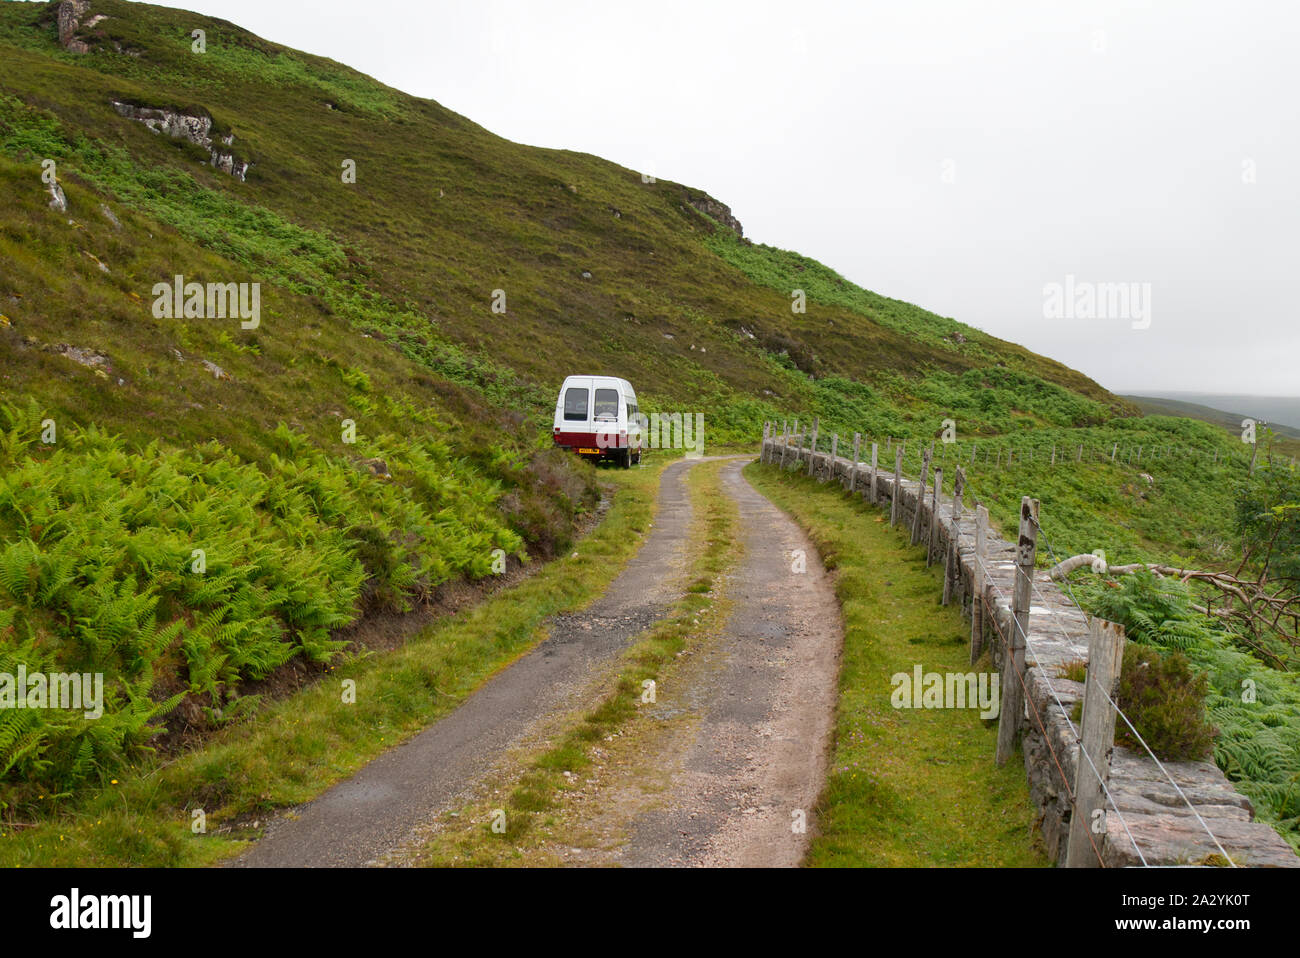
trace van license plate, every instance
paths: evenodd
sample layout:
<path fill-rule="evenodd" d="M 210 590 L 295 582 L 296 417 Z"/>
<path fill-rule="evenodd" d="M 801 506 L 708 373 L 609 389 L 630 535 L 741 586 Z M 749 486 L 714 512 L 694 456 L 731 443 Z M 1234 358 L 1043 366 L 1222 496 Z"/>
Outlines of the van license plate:
<path fill-rule="evenodd" d="M 589 454 L 598 455 L 602 454 L 602 450 L 595 448 L 579 448 L 578 451 L 581 454 Z"/>

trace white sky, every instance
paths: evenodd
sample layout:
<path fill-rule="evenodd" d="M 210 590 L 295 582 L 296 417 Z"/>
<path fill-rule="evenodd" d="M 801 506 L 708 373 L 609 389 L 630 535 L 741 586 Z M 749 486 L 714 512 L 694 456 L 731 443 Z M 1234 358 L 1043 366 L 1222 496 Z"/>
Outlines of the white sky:
<path fill-rule="evenodd" d="M 864 287 L 949 315 L 1068 363 L 1118 392 L 1176 389 L 1300 396 L 1300 330 L 1293 278 L 1300 275 L 1300 53 L 1300 7 L 1289 3 L 1229 2 L 882 0 L 717 0 L 553 0 L 438 0 L 434 2 L 189 0 L 186 6 L 235 22 L 265 38 L 341 61 L 404 91 L 433 99 L 512 141 L 588 152 L 707 191 L 733 208 L 749 238 L 814 256 Z M 1136 330 L 1131 319 L 1044 319 L 1044 285 L 1082 283 L 1151 283 L 1150 327 Z M 1255 183 L 1242 182 L 1246 163 L 1253 164 Z"/>

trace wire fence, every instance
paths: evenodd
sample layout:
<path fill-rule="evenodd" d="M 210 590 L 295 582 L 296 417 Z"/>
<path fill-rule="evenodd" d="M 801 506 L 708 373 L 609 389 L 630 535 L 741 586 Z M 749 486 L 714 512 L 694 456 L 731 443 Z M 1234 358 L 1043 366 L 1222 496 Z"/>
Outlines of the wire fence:
<path fill-rule="evenodd" d="M 1219 851 L 1232 867 L 1238 867 L 1211 829 L 1177 782 L 1137 730 L 1131 719 L 1114 700 L 1107 690 L 1097 683 L 1092 684 L 1102 694 L 1118 716 L 1123 720 L 1143 749 L 1165 777 Z M 1065 718 L 1081 755 L 1088 757 L 1088 763 L 1099 781 L 1144 866 L 1146 861 L 1124 818 L 1120 813 L 1086 749 L 1082 748 L 1082 740 L 1078 730 L 1066 713 Z M 1067 643 L 1071 642 L 1070 636 L 1060 619 L 1060 615 L 1040 589 L 1035 579 L 1031 574 L 1030 583 L 1033 594 L 1037 595 L 1044 614 L 1050 619 Z M 1047 547 L 1053 566 L 1059 566 L 1061 561 L 1043 524 L 1041 513 L 1036 517 L 1029 517 Z M 1075 593 L 1069 581 L 1066 577 L 1062 582 L 1073 606 L 1084 618 L 1091 628 L 1092 618 Z M 1032 642 L 1013 615 L 1012 619 L 1028 648 Z M 1045 676 L 1046 683 L 1060 707 L 1064 710 L 1050 677 Z M 996 581 L 990 577 L 987 581 L 991 582 L 1009 608 L 1011 604 L 997 586 Z M 979 503 L 978 493 L 969 482 L 969 477 L 964 477 L 968 487 Z M 1090 670 L 1085 676 L 1085 688 L 1093 677 Z M 983 558 L 974 553 L 978 561 L 983 565 Z"/>
<path fill-rule="evenodd" d="M 1045 684 L 1063 718 L 1078 754 L 1098 782 L 1106 802 L 1120 824 L 1142 867 L 1151 867 L 1129 823 L 1121 811 L 1108 782 L 1108 775 L 1102 773 L 1085 747 L 1081 730 L 1073 721 L 1044 665 L 1049 657 L 1041 655 L 1029 633 L 1034 629 L 1023 627 L 1014 612 L 1015 604 L 1008 598 L 978 550 L 972 549 L 971 554 L 982 570 L 984 580 L 1012 614 L 1007 617 L 1033 657 Z M 1093 672 L 1088 669 L 1083 683 L 1085 694 L 1089 685 L 1102 695 L 1170 785 L 1226 861 L 1233 867 L 1239 867 L 1169 770 L 1154 752 L 1109 691 L 1093 679 Z M 912 443 L 916 475 L 920 478 L 929 468 L 928 483 L 916 486 L 916 510 L 923 511 L 925 494 L 932 488 L 936 469 L 944 471 L 939 489 L 941 509 L 930 518 L 932 523 L 942 523 L 942 496 L 951 481 L 953 498 L 948 517 L 954 551 L 961 535 L 956 512 L 956 471 L 948 472 L 944 458 L 926 457 L 926 450 L 933 451 L 933 444 Z M 1030 689 L 1027 678 L 1028 670 L 1007 667 L 1020 684 L 1028 708 L 1063 784 L 1072 816 L 1079 813 L 1076 797 L 1079 783 L 1066 774 L 1065 766 L 1053 743 L 1053 737 Z M 1069 647 L 1075 644 L 1058 611 L 1039 586 L 1031 568 L 1029 575 L 1031 595 L 1037 595 L 1041 611 L 1030 611 L 1025 617 L 1046 615 Z M 878 482 L 891 483 L 893 474 L 899 465 L 898 450 L 891 438 L 882 445 L 876 440 Z M 991 501 L 981 496 L 959 456 L 954 455 L 953 465 L 962 467 L 963 505 L 973 511 L 979 504 Z M 1061 563 L 1040 516 L 1029 518 L 1046 547 L 1054 565 Z M 1066 578 L 1064 585 L 1070 603 L 1091 629 L 1093 621 Z M 999 622 L 999 617 L 995 612 L 987 616 L 1007 655 L 1013 647 Z M 910 463 L 907 440 L 901 440 L 902 466 L 900 480 L 908 485 L 920 482 L 906 476 Z M 821 436 L 815 443 L 809 438 L 806 450 L 829 453 L 838 444 L 834 437 L 827 437 L 824 450 Z M 1090 846 L 1100 865 L 1105 866 L 1105 860 L 1090 827 L 1085 824 L 1085 832 Z M 994 449 L 985 448 L 985 455 L 993 454 L 995 464 L 1001 461 L 1002 449 L 994 445 Z M 1073 462 L 1085 461 L 1088 454 L 1081 445 L 1075 451 Z M 834 450 L 851 463 L 852 446 Z M 969 460 L 974 462 L 979 452 L 978 444 L 973 442 Z M 1015 449 L 1007 445 L 1008 466 L 1014 461 Z M 1157 448 L 1153 455 L 1157 460 L 1168 453 Z M 1112 461 L 1120 455 L 1117 447 L 1107 459 Z M 1053 447 L 1049 464 L 1058 457 Z M 787 434 L 793 445 L 796 436 Z M 1035 450 L 1030 448 L 1028 455 L 1032 457 Z M 1085 766 L 1076 762 L 1076 770 Z M 1141 446 L 1136 454 L 1141 460 Z M 897 495 L 899 490 L 895 489 L 889 495 Z M 886 462 L 885 452 L 891 453 Z"/>
<path fill-rule="evenodd" d="M 1082 744 L 1082 738 L 1078 729 L 1073 723 L 1050 678 L 1044 675 L 1045 682 L 1065 720 L 1080 754 L 1085 758 L 1098 781 L 1108 802 L 1121 823 L 1143 866 L 1147 868 L 1147 862 L 1127 822 L 1120 811 L 1108 787 L 1107 777 L 1103 776 Z M 1052 743 L 1052 736 L 1047 730 L 1023 675 L 1019 670 L 1009 669 L 1019 680 L 1025 692 L 1025 701 L 1033 711 L 1041 734 L 1060 776 L 1073 814 L 1078 812 L 1075 792 Z M 986 579 L 1010 608 L 1011 604 L 999 587 L 983 560 L 977 553 L 973 553 L 976 559 L 984 570 Z M 1101 867 L 1106 867 L 1104 859 L 1093 837 L 1092 829 L 1088 828 L 1085 833 Z M 995 615 L 989 618 L 1005 649 L 1010 649 L 1010 644 Z M 1033 650 L 1031 641 L 1013 615 L 1011 620 L 1023 637 L 1028 650 Z"/>
<path fill-rule="evenodd" d="M 863 448 L 868 450 L 875 443 L 882 463 L 893 464 L 896 450 L 902 448 L 904 469 L 919 470 L 925 450 L 931 451 L 931 463 L 938 463 L 949 473 L 948 465 L 961 466 L 967 471 L 1070 467 L 1082 464 L 1101 464 L 1154 470 L 1162 463 L 1181 463 L 1230 472 L 1249 471 L 1258 454 L 1258 446 L 1244 443 L 1240 451 L 1226 452 L 1209 444 L 1180 443 L 1096 442 L 1072 443 L 1046 441 L 1029 438 L 994 437 L 951 441 L 911 437 L 863 437 Z M 805 421 L 798 430 L 787 421 L 793 443 L 803 438 L 806 448 L 829 453 L 834 434 L 810 427 Z M 841 454 L 845 453 L 844 445 L 851 445 L 851 438 L 842 437 Z M 1298 458 L 1289 456 L 1290 465 L 1295 466 Z M 1278 461 L 1286 462 L 1289 457 L 1281 456 Z"/>

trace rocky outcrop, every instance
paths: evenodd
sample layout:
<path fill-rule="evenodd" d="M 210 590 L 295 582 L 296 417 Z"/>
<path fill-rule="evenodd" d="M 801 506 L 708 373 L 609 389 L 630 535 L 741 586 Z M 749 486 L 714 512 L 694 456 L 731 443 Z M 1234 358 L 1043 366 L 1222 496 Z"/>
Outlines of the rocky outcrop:
<path fill-rule="evenodd" d="M 24 343 L 29 348 L 59 355 L 92 370 L 99 378 L 108 379 L 113 370 L 110 357 L 101 352 L 67 343 L 45 343 L 33 336 L 24 336 Z"/>
<path fill-rule="evenodd" d="M 201 359 L 201 363 L 205 369 L 213 375 L 217 380 L 229 380 L 231 377 L 222 367 L 206 359 Z"/>
<path fill-rule="evenodd" d="M 89 0 L 62 0 L 57 11 L 58 38 L 61 46 L 75 53 L 88 53 L 88 48 L 85 43 L 76 40 L 76 33 L 81 19 L 89 9 Z M 74 49 L 74 43 L 79 47 Z"/>
<path fill-rule="evenodd" d="M 115 100 L 111 104 L 120 115 L 144 123 L 151 131 L 193 143 L 209 151 L 211 165 L 244 182 L 251 163 L 237 159 L 232 151 L 219 149 L 223 146 L 233 146 L 234 134 L 228 134 L 219 138 L 219 143 L 213 140 L 212 132 L 213 122 L 210 116 L 203 114 L 193 114 L 165 108 L 144 107 Z"/>
<path fill-rule="evenodd" d="M 687 200 L 692 207 L 727 227 L 743 239 L 743 227 L 739 220 L 733 215 L 731 210 L 727 205 L 717 201 L 706 195 L 691 197 Z"/>
<path fill-rule="evenodd" d="M 62 188 L 57 182 L 52 182 L 48 184 L 48 190 L 51 196 L 49 207 L 53 210 L 61 213 L 67 211 L 67 204 L 66 197 Z"/>
<path fill-rule="evenodd" d="M 85 38 L 86 32 L 108 17 L 104 15 L 94 15 L 87 18 L 90 6 L 89 0 L 62 0 L 57 9 L 58 38 L 61 46 L 67 51 L 78 54 L 88 54 L 91 48 Z"/>
<path fill-rule="evenodd" d="M 90 368 L 103 377 L 112 371 L 111 362 L 107 355 L 91 350 L 64 343 L 53 346 L 54 351 L 79 364 Z"/>

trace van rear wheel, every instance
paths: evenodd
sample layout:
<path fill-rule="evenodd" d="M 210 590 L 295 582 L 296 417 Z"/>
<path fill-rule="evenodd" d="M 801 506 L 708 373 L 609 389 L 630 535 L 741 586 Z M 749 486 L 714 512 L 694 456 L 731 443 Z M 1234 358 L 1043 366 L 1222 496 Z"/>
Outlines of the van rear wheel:
<path fill-rule="evenodd" d="M 631 449 L 620 449 L 618 455 L 617 462 L 620 467 L 626 469 L 630 468 L 631 464 Z"/>

